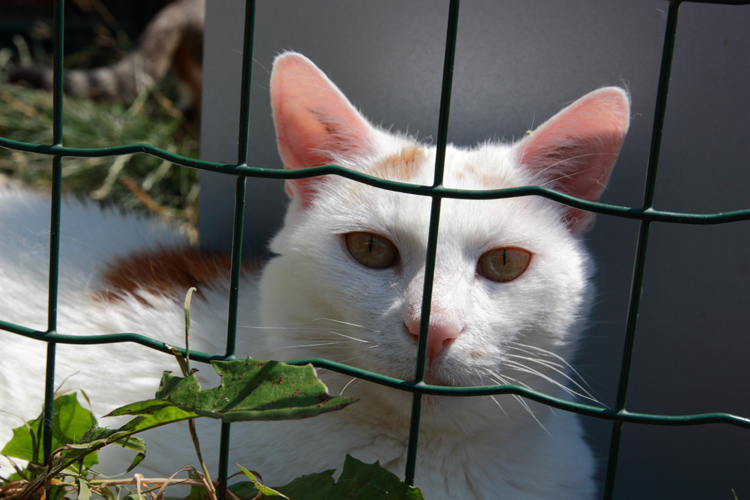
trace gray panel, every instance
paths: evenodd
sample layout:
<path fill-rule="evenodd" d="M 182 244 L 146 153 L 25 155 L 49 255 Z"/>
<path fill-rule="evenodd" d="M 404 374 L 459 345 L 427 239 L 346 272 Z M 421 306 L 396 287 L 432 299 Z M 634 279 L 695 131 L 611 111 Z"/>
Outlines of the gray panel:
<path fill-rule="evenodd" d="M 627 86 L 633 98 L 632 128 L 603 202 L 636 206 L 641 204 L 667 3 L 653 0 L 550 0 L 476 1 L 462 3 L 449 140 L 466 146 L 489 139 L 512 140 L 590 90 L 611 84 Z M 701 227 L 653 225 L 628 409 L 673 414 L 724 410 L 750 417 L 749 366 L 750 222 L 725 226 Z M 258 2 L 252 88 L 251 165 L 279 168 L 267 91 L 272 57 L 287 48 L 302 52 L 318 64 L 373 122 L 428 138 L 436 136 L 447 2 L 390 0 L 377 2 L 264 0 Z M 708 212 L 747 208 L 750 201 L 750 29 L 750 6 L 734 7 L 686 4 L 682 7 L 655 207 L 665 210 Z M 616 498 L 732 498 L 730 487 L 742 498 L 750 489 L 747 461 L 750 433 L 729 427 L 669 428 L 625 427 Z M 601 216 L 588 238 L 598 264 L 599 299 L 577 365 L 604 404 L 614 404 L 638 223 Z M 211 0 L 208 4 L 202 142 L 203 159 L 235 162 L 243 2 Z M 262 255 L 268 239 L 280 222 L 285 201 L 281 181 L 249 180 L 246 251 Z M 233 181 L 202 173 L 201 240 L 206 248 L 230 248 Z M 610 424 L 587 420 L 591 442 L 604 461 L 609 443 Z"/>

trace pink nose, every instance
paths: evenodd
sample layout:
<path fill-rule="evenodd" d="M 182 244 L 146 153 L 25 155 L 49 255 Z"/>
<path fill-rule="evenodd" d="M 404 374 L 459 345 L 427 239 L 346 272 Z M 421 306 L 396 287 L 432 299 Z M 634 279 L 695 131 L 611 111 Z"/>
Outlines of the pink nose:
<path fill-rule="evenodd" d="M 427 359 L 433 360 L 440 356 L 443 351 L 453 343 L 460 333 L 460 328 L 451 322 L 435 324 L 431 323 L 429 327 L 427 345 Z M 420 326 L 420 318 L 412 318 L 407 323 L 407 328 L 411 336 L 418 341 Z"/>

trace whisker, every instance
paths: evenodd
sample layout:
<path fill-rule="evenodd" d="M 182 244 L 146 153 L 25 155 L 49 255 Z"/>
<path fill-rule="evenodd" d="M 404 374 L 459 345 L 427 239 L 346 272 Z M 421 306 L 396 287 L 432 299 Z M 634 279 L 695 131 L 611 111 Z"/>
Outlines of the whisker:
<path fill-rule="evenodd" d="M 317 318 L 312 321 L 316 322 L 321 321 L 326 321 L 344 325 L 371 331 L 372 332 L 380 333 L 380 330 L 376 330 L 372 328 L 361 325 L 356 324 L 334 319 L 328 318 Z"/>
<path fill-rule="evenodd" d="M 322 325 L 310 326 L 282 326 L 270 327 L 247 325 L 242 325 L 237 327 L 238 329 L 251 330 L 278 331 L 290 331 L 302 333 L 312 332 L 315 333 L 325 333 L 329 332 L 328 328 Z"/>
<path fill-rule="evenodd" d="M 497 405 L 507 418 L 510 418 L 508 414 L 502 406 L 497 400 L 494 396 L 495 395 L 490 395 L 489 398 Z"/>
<path fill-rule="evenodd" d="M 566 373 L 558 368 L 556 363 L 549 362 L 544 360 L 511 354 L 508 354 L 509 357 L 513 357 L 517 359 L 521 359 L 536 363 L 546 367 L 563 376 L 583 393 L 587 399 L 598 403 L 595 397 L 591 394 L 585 388 Z M 525 365 L 521 365 L 527 367 Z"/>
<path fill-rule="evenodd" d="M 285 349 L 304 348 L 311 347 L 328 346 L 341 344 L 341 342 L 331 342 L 327 343 L 311 344 L 304 345 L 284 346 L 278 347 L 278 349 Z"/>
<path fill-rule="evenodd" d="M 506 418 L 510 418 L 507 412 L 506 411 L 499 402 L 494 396 L 495 395 L 489 395 L 489 398 L 499 407 L 501 411 L 505 414 Z M 480 381 L 481 384 L 484 385 L 484 380 L 481 374 L 478 370 L 475 370 L 475 371 L 479 377 Z"/>
<path fill-rule="evenodd" d="M 527 402 L 523 398 L 519 396 L 514 394 L 513 397 L 529 414 L 546 433 L 552 437 L 552 435 L 540 421 L 531 409 Z M 502 384 L 508 384 L 508 380 L 518 383 L 520 385 L 525 385 L 512 378 L 507 379 L 497 374 L 490 374 L 491 377 Z"/>
<path fill-rule="evenodd" d="M 339 332 L 331 331 L 327 332 L 329 333 L 343 337 L 352 340 L 364 343 L 369 343 L 369 341 L 362 339 L 358 339 L 358 338 L 346 335 Z"/>
<path fill-rule="evenodd" d="M 343 395 L 344 392 L 349 386 L 351 384 L 357 380 L 359 380 L 355 377 L 353 377 L 342 389 L 339 394 L 340 396 Z"/>
<path fill-rule="evenodd" d="M 500 381 L 501 384 L 508 385 L 517 385 L 526 389 L 533 390 L 533 388 L 529 385 L 514 378 L 510 377 L 504 377 L 497 374 L 490 374 L 496 381 Z M 525 401 L 520 396 L 514 395 L 512 396 L 517 399 L 520 403 L 525 405 Z"/>
<path fill-rule="evenodd" d="M 535 359 L 542 361 L 537 355 L 538 354 L 526 349 L 521 349 L 515 346 L 514 349 L 523 353 L 527 354 Z M 559 368 L 572 368 L 566 364 L 568 363 L 559 363 L 554 361 L 546 360 L 542 360 L 546 363 L 548 363 L 552 366 L 555 366 Z M 523 357 L 516 354 L 508 353 L 508 356 Z M 507 347 L 513 347 L 512 345 Z"/>
<path fill-rule="evenodd" d="M 531 374 L 537 376 L 562 389 L 572 395 L 584 399 L 589 400 L 598 404 L 602 404 L 590 395 L 580 393 L 559 382 L 539 371 L 522 364 L 507 360 L 505 366 L 523 373 Z"/>
<path fill-rule="evenodd" d="M 342 363 L 346 363 L 350 361 L 360 359 L 366 357 L 363 355 L 359 356 L 353 357 L 346 359 L 337 361 L 335 362 Z"/>
<path fill-rule="evenodd" d="M 554 358 L 556 359 L 576 376 L 581 383 L 585 385 L 587 389 L 586 392 L 591 394 L 594 390 L 584 377 L 582 376 L 580 372 L 569 363 L 561 356 L 551 351 L 540 347 L 515 343 L 508 345 L 508 347 L 517 349 L 527 353 L 528 354 L 533 354 L 527 351 L 524 351 L 518 347 L 519 345 L 527 349 L 537 351 L 545 356 Z"/>
<path fill-rule="evenodd" d="M 522 344 L 515 342 L 507 346 L 510 348 L 515 348 L 521 350 L 516 346 L 521 346 L 527 349 L 536 351 L 547 357 L 552 357 L 556 359 L 568 369 L 586 385 L 590 390 L 594 390 L 577 369 L 572 366 L 568 361 L 558 354 L 540 347 Z M 526 353 L 530 354 L 532 353 L 528 352 Z"/>

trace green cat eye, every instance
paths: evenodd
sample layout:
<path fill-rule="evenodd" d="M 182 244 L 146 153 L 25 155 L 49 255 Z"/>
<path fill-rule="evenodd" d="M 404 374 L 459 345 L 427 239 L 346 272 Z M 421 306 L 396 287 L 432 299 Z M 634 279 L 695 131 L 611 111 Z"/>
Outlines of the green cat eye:
<path fill-rule="evenodd" d="M 530 252 L 520 248 L 514 247 L 503 247 L 488 251 L 481 256 L 478 262 L 478 270 L 479 274 L 492 281 L 499 282 L 508 282 L 514 280 L 524 273 L 528 266 L 531 256 Z"/>
<path fill-rule="evenodd" d="M 399 252 L 395 245 L 388 239 L 372 233 L 362 232 L 349 233 L 345 235 L 346 246 L 350 253 L 358 262 L 367 267 L 377 269 L 387 268 L 393 266 L 399 258 Z"/>

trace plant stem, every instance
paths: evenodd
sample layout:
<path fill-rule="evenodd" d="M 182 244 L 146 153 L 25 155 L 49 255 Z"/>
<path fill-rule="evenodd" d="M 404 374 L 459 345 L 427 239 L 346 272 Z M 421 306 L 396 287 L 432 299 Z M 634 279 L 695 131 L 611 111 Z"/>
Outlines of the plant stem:
<path fill-rule="evenodd" d="M 207 468 L 201 454 L 199 442 L 195 426 L 195 422 L 194 419 L 189 419 L 188 422 L 190 433 L 196 451 L 197 457 L 204 475 L 209 496 L 211 500 L 216 500 L 216 493 Z"/>

